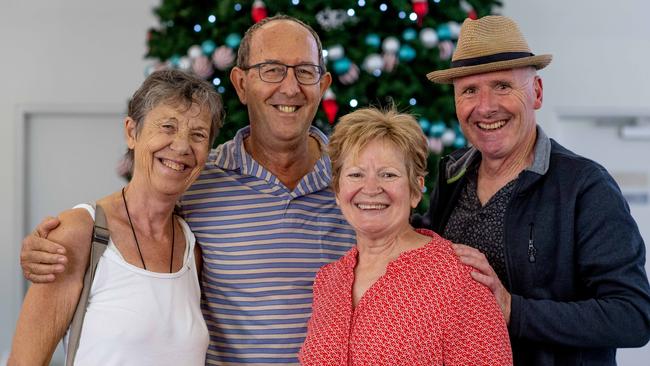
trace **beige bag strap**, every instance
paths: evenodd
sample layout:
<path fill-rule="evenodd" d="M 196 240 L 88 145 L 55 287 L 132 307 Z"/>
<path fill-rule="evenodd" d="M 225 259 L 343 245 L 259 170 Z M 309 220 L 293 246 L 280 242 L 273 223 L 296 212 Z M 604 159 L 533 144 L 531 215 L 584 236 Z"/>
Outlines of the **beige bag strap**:
<path fill-rule="evenodd" d="M 98 262 L 108 245 L 109 239 L 109 233 L 105 215 L 101 206 L 97 204 L 95 211 L 95 223 L 94 227 L 90 253 L 90 261 L 84 276 L 83 287 L 70 327 L 66 357 L 66 366 L 72 366 L 74 363 L 75 355 L 79 344 L 82 326 L 88 303 L 88 299 Z"/>

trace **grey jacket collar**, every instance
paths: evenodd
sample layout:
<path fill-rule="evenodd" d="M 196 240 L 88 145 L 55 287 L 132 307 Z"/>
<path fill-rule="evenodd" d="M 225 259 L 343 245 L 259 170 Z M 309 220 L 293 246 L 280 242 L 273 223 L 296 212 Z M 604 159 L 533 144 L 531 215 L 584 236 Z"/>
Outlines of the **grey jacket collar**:
<path fill-rule="evenodd" d="M 532 165 L 524 169 L 543 176 L 548 171 L 550 159 L 551 147 L 551 143 L 550 139 L 539 125 L 537 125 L 537 136 L 535 146 L 534 159 Z M 457 158 L 450 154 L 449 161 L 445 167 L 445 174 L 446 182 L 450 184 L 463 177 L 467 170 L 480 156 L 480 152 L 474 147 L 470 147 L 466 152 Z"/>

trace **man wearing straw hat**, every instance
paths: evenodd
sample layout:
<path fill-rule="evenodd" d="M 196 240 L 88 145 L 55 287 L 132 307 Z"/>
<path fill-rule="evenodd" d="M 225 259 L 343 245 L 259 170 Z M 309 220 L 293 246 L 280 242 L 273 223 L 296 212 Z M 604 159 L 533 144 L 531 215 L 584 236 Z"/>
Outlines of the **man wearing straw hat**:
<path fill-rule="evenodd" d="M 456 243 L 455 250 L 461 261 L 475 268 L 472 277 L 492 290 L 508 323 L 515 365 L 615 365 L 616 347 L 640 347 L 650 339 L 650 289 L 644 268 L 645 254 L 644 243 L 617 184 L 603 167 L 566 149 L 546 135 L 536 122 L 535 111 L 542 106 L 544 84 L 536 72 L 551 63 L 552 55 L 533 55 L 517 26 L 511 19 L 501 16 L 488 16 L 477 20 L 468 19 L 464 22 L 450 68 L 429 73 L 427 78 L 436 83 L 453 84 L 457 116 L 463 131 L 472 147 L 457 151 L 441 160 L 437 187 L 431 196 L 430 211 L 423 217 L 414 218 L 415 226 L 429 226 Z"/>

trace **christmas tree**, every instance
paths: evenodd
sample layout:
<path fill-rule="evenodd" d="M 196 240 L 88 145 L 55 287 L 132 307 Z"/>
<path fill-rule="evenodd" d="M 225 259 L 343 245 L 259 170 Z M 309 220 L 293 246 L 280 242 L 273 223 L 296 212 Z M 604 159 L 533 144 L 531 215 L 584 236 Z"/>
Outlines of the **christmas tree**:
<path fill-rule="evenodd" d="M 497 0 L 405 0 L 383 1 L 361 0 L 316 0 L 252 1 L 230 0 L 209 1 L 203 0 L 163 0 L 155 12 L 160 20 L 160 26 L 149 31 L 147 57 L 157 60 L 146 72 L 162 68 L 177 68 L 190 71 L 205 79 L 210 80 L 223 98 L 228 118 L 215 144 L 231 139 L 238 129 L 248 124 L 246 110 L 239 101 L 229 79 L 229 71 L 234 64 L 240 40 L 247 28 L 265 17 L 280 13 L 295 17 L 311 25 L 321 37 L 327 69 L 333 74 L 333 83 L 324 97 L 314 124 L 326 133 L 330 132 L 336 118 L 357 108 L 370 105 L 383 106 L 395 104 L 399 110 L 414 114 L 429 139 L 430 150 L 428 187 L 433 183 L 439 155 L 467 145 L 455 117 L 453 92 L 450 86 L 430 83 L 425 76 L 429 71 L 448 67 L 462 21 L 468 17 L 477 18 L 491 13 L 501 3 Z M 420 208 L 429 203 L 425 196 Z"/>

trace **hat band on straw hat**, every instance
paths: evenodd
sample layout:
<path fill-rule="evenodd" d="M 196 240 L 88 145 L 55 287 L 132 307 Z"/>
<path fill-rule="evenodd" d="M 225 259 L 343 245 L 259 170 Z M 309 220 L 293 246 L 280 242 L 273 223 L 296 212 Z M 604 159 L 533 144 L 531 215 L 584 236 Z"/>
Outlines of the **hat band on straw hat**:
<path fill-rule="evenodd" d="M 534 54 L 529 52 L 504 52 L 485 56 L 477 57 L 458 60 L 450 62 L 452 68 L 469 66 L 473 66 L 480 65 L 488 63 L 511 60 L 534 56 Z"/>

